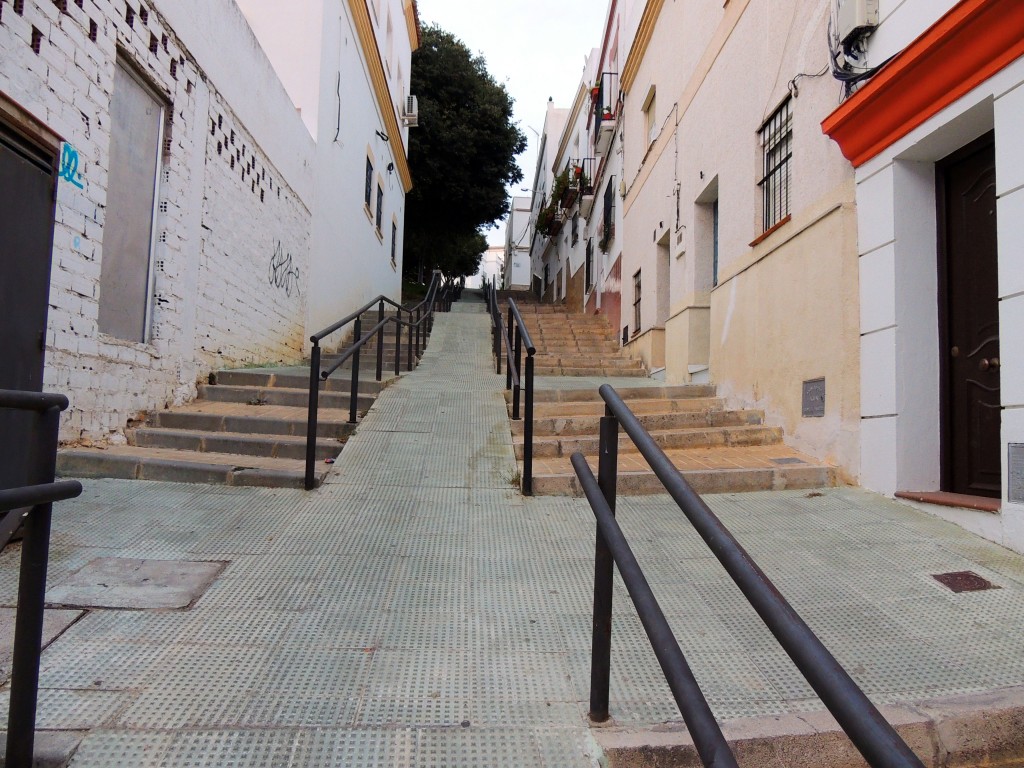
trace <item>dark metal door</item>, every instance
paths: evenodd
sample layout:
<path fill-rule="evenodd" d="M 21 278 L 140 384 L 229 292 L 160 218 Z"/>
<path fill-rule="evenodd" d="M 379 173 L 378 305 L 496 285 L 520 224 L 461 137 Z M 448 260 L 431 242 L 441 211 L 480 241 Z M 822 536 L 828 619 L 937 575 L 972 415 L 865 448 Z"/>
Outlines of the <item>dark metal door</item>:
<path fill-rule="evenodd" d="M 41 391 L 42 387 L 54 216 L 55 186 L 54 157 L 0 124 L 0 389 Z M 31 414 L 0 411 L 0 489 L 26 483 L 26 445 L 34 419 Z"/>
<path fill-rule="evenodd" d="M 943 341 L 945 418 L 943 427 L 944 489 L 957 493 L 997 497 L 1001 495 L 1000 428 L 1001 424 L 995 166 L 994 139 L 991 133 L 938 163 L 940 259 L 944 281 L 944 302 Z"/>

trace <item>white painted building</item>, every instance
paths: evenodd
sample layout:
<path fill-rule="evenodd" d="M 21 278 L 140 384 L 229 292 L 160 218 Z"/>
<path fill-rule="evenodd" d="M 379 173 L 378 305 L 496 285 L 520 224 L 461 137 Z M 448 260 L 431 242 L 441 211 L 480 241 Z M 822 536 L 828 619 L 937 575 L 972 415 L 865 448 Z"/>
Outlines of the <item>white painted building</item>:
<path fill-rule="evenodd" d="M 377 52 L 364 42 L 387 24 L 364 18 L 347 38 L 338 28 L 332 94 L 344 70 L 349 116 L 321 93 L 315 140 L 234 0 L 26 1 L 0 4 L 0 164 L 5 190 L 17 204 L 0 206 L 0 286 L 4 286 L 3 354 L 19 363 L 0 380 L 0 387 L 50 390 L 68 393 L 73 407 L 62 419 L 62 440 L 121 438 L 122 429 L 141 412 L 188 401 L 212 369 L 240 364 L 299 361 L 307 346 L 313 307 L 328 307 L 332 319 L 350 308 L 323 293 L 328 274 L 348 273 L 359 289 L 345 292 L 347 302 L 361 292 L 387 292 L 362 283 L 398 273 L 390 266 L 391 225 L 404 211 L 404 128 L 397 126 L 400 88 L 388 93 L 388 109 L 382 109 L 377 75 L 388 65 L 370 66 L 356 50 Z M 401 1 L 391 4 L 395 66 L 408 59 L 412 28 Z M 366 111 L 389 138 L 389 148 L 377 145 L 373 130 L 357 138 L 325 130 L 342 119 L 363 126 Z M 342 142 L 359 153 L 358 164 L 327 151 Z M 368 214 L 364 207 L 364 177 L 373 188 Z M 334 232 L 331 249 L 321 245 Z"/>
<path fill-rule="evenodd" d="M 530 250 L 531 272 L 531 288 L 538 297 L 550 301 L 556 301 L 560 296 L 559 285 L 556 281 L 558 272 L 551 270 L 548 252 L 553 246 L 553 239 L 559 224 L 550 225 L 545 221 L 539 221 L 541 211 L 547 207 L 551 199 L 554 176 L 551 171 L 557 151 L 557 142 L 564 128 L 568 115 L 568 110 L 555 107 L 553 101 L 549 99 L 540 141 L 537 163 L 532 187 L 531 216 L 533 227 Z"/>
<path fill-rule="evenodd" d="M 531 207 L 531 198 L 514 196 L 511 201 L 510 213 L 506 222 L 506 240 L 503 257 L 502 288 L 509 290 L 530 290 L 530 237 L 533 231 L 530 219 Z"/>
<path fill-rule="evenodd" d="M 830 115 L 822 125 L 855 167 L 860 282 L 861 484 L 884 493 L 904 492 L 929 501 L 927 508 L 991 539 L 1024 552 L 1024 259 L 1024 58 L 1024 5 L 1016 0 L 937 0 L 926 2 L 879 1 L 878 27 L 866 29 L 866 67 L 889 62 Z"/>
<path fill-rule="evenodd" d="M 476 274 L 468 278 L 465 283 L 465 287 L 477 289 L 481 288 L 485 279 L 490 283 L 500 282 L 504 267 L 505 247 L 500 246 L 490 246 L 482 255 L 479 268 Z"/>
<path fill-rule="evenodd" d="M 316 143 L 312 172 L 315 186 L 310 263 L 309 326 L 314 333 L 381 293 L 400 301 L 404 230 L 405 196 L 413 185 L 406 156 L 411 118 L 407 116 L 411 54 L 420 41 L 414 0 L 311 0 L 301 3 L 282 3 L 277 0 L 236 0 L 255 32 Z"/>

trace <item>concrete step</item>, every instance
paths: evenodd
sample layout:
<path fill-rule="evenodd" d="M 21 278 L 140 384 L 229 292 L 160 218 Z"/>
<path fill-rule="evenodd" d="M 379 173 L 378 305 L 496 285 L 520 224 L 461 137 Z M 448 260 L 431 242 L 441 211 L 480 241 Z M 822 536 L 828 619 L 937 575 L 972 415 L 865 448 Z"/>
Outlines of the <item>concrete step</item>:
<path fill-rule="evenodd" d="M 129 445 L 100 448 L 70 448 L 58 452 L 57 471 L 59 476 L 82 478 L 110 478 L 248 486 L 302 488 L 304 484 L 304 462 L 293 459 L 280 459 L 237 454 L 205 453 L 167 448 L 149 448 Z M 316 483 L 320 483 L 331 465 L 321 460 L 317 462 Z"/>
<path fill-rule="evenodd" d="M 721 398 L 707 397 L 689 397 L 676 399 L 653 398 L 643 399 L 634 398 L 629 400 L 629 407 L 636 414 L 673 413 L 695 411 L 719 411 L 724 409 L 724 402 Z M 580 416 L 604 416 L 605 406 L 603 400 L 593 401 L 534 402 L 534 420 L 544 418 L 568 418 Z"/>
<path fill-rule="evenodd" d="M 309 384 L 309 371 L 307 367 L 293 367 L 278 369 L 239 369 L 218 371 L 213 374 L 213 383 L 220 385 L 263 387 L 279 387 L 308 390 Z M 320 383 L 321 391 L 347 393 L 351 391 L 351 379 L 343 372 L 337 372 L 326 381 Z M 389 374 L 382 382 L 376 382 L 373 376 L 363 376 L 361 371 L 358 390 L 362 394 L 376 395 L 394 376 Z"/>
<path fill-rule="evenodd" d="M 673 411 L 669 413 L 637 413 L 638 420 L 648 431 L 682 429 L 712 429 L 722 427 L 753 426 L 762 426 L 764 412 L 753 410 L 709 410 Z M 534 424 L 534 438 L 597 435 L 599 431 L 600 416 L 574 416 L 537 418 L 535 413 Z M 523 420 L 510 421 L 512 434 L 516 436 L 523 434 Z"/>
<path fill-rule="evenodd" d="M 835 469 L 783 445 L 736 447 L 710 447 L 690 449 L 670 449 L 665 451 L 672 462 L 698 493 L 721 493 L 828 487 L 838 484 Z M 534 458 L 533 490 L 535 495 L 583 496 L 582 491 L 568 457 Z M 623 495 L 645 495 L 665 492 L 664 488 L 639 453 L 619 455 L 618 494 Z M 587 454 L 587 460 L 593 471 L 597 472 L 597 454 Z"/>
<path fill-rule="evenodd" d="M 647 372 L 642 368 L 629 368 L 587 367 L 565 367 L 535 366 L 535 375 L 544 376 L 558 376 L 581 377 L 602 376 L 647 377 Z"/>
<path fill-rule="evenodd" d="M 635 400 L 646 399 L 670 399 L 674 400 L 692 398 L 713 398 L 717 394 L 713 385 L 665 385 L 657 386 L 618 387 L 616 391 L 620 397 L 629 403 Z M 537 389 L 534 394 L 534 403 L 599 403 L 603 413 L 604 402 L 595 386 L 579 389 Z M 505 391 L 506 402 L 511 402 L 511 392 Z"/>
<path fill-rule="evenodd" d="M 641 362 L 633 359 L 616 357 L 603 357 L 583 355 L 547 354 L 538 353 L 534 359 L 535 366 L 544 367 L 579 368 L 597 366 L 604 368 L 635 368 L 643 366 Z"/>
<path fill-rule="evenodd" d="M 720 447 L 775 445 L 781 443 L 783 434 L 781 428 L 758 425 L 707 426 L 661 430 L 653 429 L 648 430 L 654 440 L 663 450 Z M 534 457 L 569 457 L 578 450 L 587 455 L 597 455 L 599 448 L 599 437 L 585 434 L 576 436 L 551 436 L 535 437 L 533 447 Z M 637 452 L 631 439 L 624 434 L 619 437 L 619 456 Z M 513 443 L 517 459 L 523 459 L 524 447 L 521 438 Z"/>
<path fill-rule="evenodd" d="M 166 448 L 204 453 L 215 453 L 305 460 L 306 438 L 297 436 L 219 432 L 151 427 L 142 427 L 127 431 L 129 443 L 138 447 L 155 448 Z M 345 441 L 334 438 L 317 437 L 315 457 L 319 460 L 338 457 Z"/>
<path fill-rule="evenodd" d="M 262 406 L 234 403 L 224 403 L 199 400 L 184 406 L 159 412 L 154 417 L 154 426 L 178 429 L 188 429 L 209 432 L 305 436 L 307 424 L 307 408 L 268 405 Z M 354 430 L 356 425 L 348 423 L 348 410 L 323 408 L 318 410 L 318 436 L 338 439 L 348 437 Z"/>
<path fill-rule="evenodd" d="M 216 385 L 199 385 L 199 397 L 207 401 L 239 403 L 263 406 L 268 405 L 307 408 L 309 396 L 308 389 L 273 387 L 241 386 L 220 384 Z M 348 393 L 325 391 L 319 393 L 318 408 L 349 409 L 352 400 Z M 357 409 L 363 413 L 370 408 L 375 398 L 372 394 L 360 394 L 357 398 Z"/>

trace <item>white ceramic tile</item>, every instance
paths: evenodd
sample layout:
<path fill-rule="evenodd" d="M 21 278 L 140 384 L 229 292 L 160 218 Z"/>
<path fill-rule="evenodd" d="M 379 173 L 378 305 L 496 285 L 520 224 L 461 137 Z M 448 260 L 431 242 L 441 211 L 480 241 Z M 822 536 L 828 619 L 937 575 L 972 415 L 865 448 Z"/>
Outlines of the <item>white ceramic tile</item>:
<path fill-rule="evenodd" d="M 861 472 L 860 483 L 867 489 L 886 494 L 892 494 L 897 488 L 896 417 L 861 420 Z"/>
<path fill-rule="evenodd" d="M 857 191 L 859 253 L 864 254 L 894 240 L 894 230 L 893 165 L 889 166 L 858 183 Z"/>
<path fill-rule="evenodd" d="M 890 244 L 862 256 L 859 261 L 860 273 L 860 324 L 862 333 L 869 333 L 895 324 L 895 292 L 894 247 Z"/>
<path fill-rule="evenodd" d="M 861 341 L 861 416 L 868 417 L 891 415 L 896 412 L 896 371 L 895 340 L 896 330 L 891 328 L 862 336 Z"/>

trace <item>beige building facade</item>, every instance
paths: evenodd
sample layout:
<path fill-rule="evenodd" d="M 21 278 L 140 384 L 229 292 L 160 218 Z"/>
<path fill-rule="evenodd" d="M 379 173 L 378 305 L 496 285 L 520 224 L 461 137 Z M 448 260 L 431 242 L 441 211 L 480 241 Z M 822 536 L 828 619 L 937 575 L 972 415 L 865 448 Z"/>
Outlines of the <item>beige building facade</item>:
<path fill-rule="evenodd" d="M 829 4 L 806 0 L 735 0 L 718 9 L 699 2 L 650 0 L 646 6 L 633 47 L 623 69 L 623 183 L 622 330 L 626 348 L 672 383 L 712 382 L 733 406 L 763 409 L 769 422 L 784 427 L 788 443 L 836 465 L 847 479 L 856 479 L 859 469 L 859 349 L 857 237 L 853 170 L 833 142 L 821 133 L 820 122 L 840 102 L 840 85 L 828 75 Z"/>

